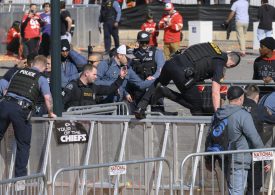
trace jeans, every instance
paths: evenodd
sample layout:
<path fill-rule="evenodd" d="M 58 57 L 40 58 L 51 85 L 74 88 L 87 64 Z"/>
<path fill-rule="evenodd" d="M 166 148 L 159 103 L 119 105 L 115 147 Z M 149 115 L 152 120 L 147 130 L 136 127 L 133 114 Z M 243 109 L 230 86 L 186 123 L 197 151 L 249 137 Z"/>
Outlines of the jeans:
<path fill-rule="evenodd" d="M 247 182 L 248 170 L 241 168 L 238 168 L 234 169 L 228 169 L 226 175 L 227 180 L 228 190 L 229 195 L 243 195 L 245 190 L 245 187 Z"/>
<path fill-rule="evenodd" d="M 272 30 L 268 30 L 260 29 L 258 27 L 257 32 L 257 37 L 259 41 L 267 37 L 273 37 L 273 35 Z"/>

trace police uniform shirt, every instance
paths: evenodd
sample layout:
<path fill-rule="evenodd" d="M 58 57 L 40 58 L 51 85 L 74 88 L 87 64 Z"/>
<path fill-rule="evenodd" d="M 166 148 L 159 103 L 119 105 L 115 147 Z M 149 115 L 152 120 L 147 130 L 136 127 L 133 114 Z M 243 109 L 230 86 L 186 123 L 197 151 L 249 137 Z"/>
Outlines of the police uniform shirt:
<path fill-rule="evenodd" d="M 62 93 L 63 98 L 63 102 L 65 106 L 65 109 L 73 105 L 66 105 L 70 102 L 73 102 L 81 99 L 81 88 L 91 88 L 91 92 L 92 90 L 93 94 L 91 94 L 91 101 L 95 99 L 95 95 L 108 95 L 113 93 L 120 87 L 124 80 L 120 77 L 118 77 L 110 86 L 102 85 L 97 85 L 93 84 L 87 85 L 83 84 L 80 79 L 72 81 L 65 87 Z M 82 105 L 77 105 L 80 106 Z"/>
<path fill-rule="evenodd" d="M 46 95 L 51 95 L 50 87 L 48 83 L 48 81 L 44 76 L 40 76 L 38 80 L 39 87 L 40 91 L 44 97 Z M 7 96 L 10 96 L 20 100 L 26 100 L 30 102 L 30 100 L 22 96 L 17 95 L 13 93 L 7 93 Z M 37 71 L 40 71 L 35 67 L 30 68 Z"/>
<path fill-rule="evenodd" d="M 219 58 L 214 58 L 212 61 L 212 62 L 214 66 L 214 70 L 213 74 L 212 81 L 214 81 L 220 84 L 222 81 L 224 77 L 225 66 L 226 62 L 223 59 Z"/>

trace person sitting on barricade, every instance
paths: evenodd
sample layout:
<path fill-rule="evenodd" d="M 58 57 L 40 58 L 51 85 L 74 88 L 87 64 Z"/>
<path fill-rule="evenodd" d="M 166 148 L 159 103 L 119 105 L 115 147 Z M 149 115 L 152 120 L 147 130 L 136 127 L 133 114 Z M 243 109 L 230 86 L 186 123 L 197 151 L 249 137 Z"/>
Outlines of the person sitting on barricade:
<path fill-rule="evenodd" d="M 202 108 L 202 100 L 195 83 L 203 81 L 206 79 L 212 79 L 212 93 L 213 105 L 215 112 L 220 106 L 220 89 L 221 83 L 225 75 L 224 68 L 232 68 L 238 65 L 240 61 L 240 56 L 234 52 L 226 53 L 221 51 L 219 47 L 214 43 L 207 42 L 190 46 L 182 53 L 176 55 L 166 62 L 164 65 L 159 78 L 154 83 L 145 94 L 139 103 L 138 108 L 135 112 L 136 118 L 140 119 L 145 118 L 145 110 L 151 99 L 151 97 L 153 98 L 152 102 L 156 102 L 160 97 L 166 97 L 176 102 L 189 109 L 190 109 L 192 115 L 203 115 Z M 181 93 L 178 93 L 166 87 L 170 82 L 172 80 Z"/>
<path fill-rule="evenodd" d="M 254 67 L 253 78 L 253 80 L 263 80 L 266 84 L 274 82 L 275 78 L 275 51 L 274 53 L 275 45 L 275 40 L 271 37 L 266 37 L 260 41 L 260 46 L 259 51 L 260 55 L 259 57 L 255 59 L 253 67 Z M 274 87 L 266 86 L 260 86 L 260 97 L 275 90 L 275 88 Z"/>
<path fill-rule="evenodd" d="M 96 85 L 111 85 L 117 78 L 120 71 L 120 69 L 127 69 L 128 73 L 122 85 L 117 92 L 114 93 L 105 98 L 104 96 L 104 100 L 100 103 L 107 103 L 118 102 L 123 101 L 126 97 L 127 101 L 132 102 L 132 99 L 130 95 L 125 89 L 127 82 L 131 83 L 135 85 L 140 89 L 144 89 L 150 86 L 154 81 L 154 79 L 152 80 L 145 80 L 145 81 L 139 78 L 139 77 L 128 64 L 129 64 L 127 57 L 132 58 L 135 56 L 127 54 L 127 50 L 125 45 L 121 45 L 121 46 L 117 48 L 115 53 L 113 57 L 109 60 L 104 60 L 98 64 L 98 69 L 97 78 L 95 82 Z"/>
<path fill-rule="evenodd" d="M 242 88 L 238 86 L 232 86 L 228 89 L 227 98 L 229 100 L 229 104 L 218 109 L 213 116 L 212 120 L 205 144 L 205 150 L 208 152 L 220 152 L 228 150 L 243 150 L 265 148 L 255 126 L 251 114 L 247 110 L 242 107 L 244 100 L 244 92 Z M 235 154 L 229 155 L 219 158 L 218 154 L 214 157 L 218 157 L 219 163 L 224 172 L 227 182 L 228 190 L 229 194 L 240 195 L 244 195 L 248 172 L 252 161 L 251 153 L 242 153 L 240 154 Z M 209 171 L 213 171 L 214 167 L 212 167 L 213 162 L 211 161 L 217 158 L 211 158 L 211 156 L 206 156 L 205 159 L 206 167 Z M 270 165 L 265 165 L 266 172 L 270 169 Z M 224 160 L 224 162 L 220 161 Z"/>
<path fill-rule="evenodd" d="M 259 100 L 260 89 L 255 85 L 249 84 L 251 85 L 246 86 L 245 91 L 245 97 L 243 105 L 251 114 L 253 121 L 258 132 L 262 140 L 265 147 L 267 143 L 272 136 L 273 132 L 273 126 L 271 125 L 265 125 L 265 123 L 271 124 L 275 125 L 275 115 L 272 115 L 268 110 L 268 108 L 260 104 L 257 104 Z M 260 190 L 263 184 L 262 183 L 262 175 L 263 165 L 261 161 L 256 161 L 258 162 L 254 162 L 254 185 L 253 184 L 252 176 L 253 172 L 251 167 L 248 172 L 247 185 L 247 195 L 253 194 L 252 191 L 254 186 L 254 195 L 255 194 L 256 195 L 260 194 Z"/>
<path fill-rule="evenodd" d="M 96 81 L 97 75 L 97 68 L 90 64 L 84 65 L 84 69 L 79 79 L 71 81 L 67 84 L 62 93 L 64 106 L 64 107 L 66 111 L 69 107 L 76 106 L 92 105 L 96 104 L 96 99 L 97 95 L 105 95 L 112 94 L 116 91 L 117 91 L 123 82 L 127 74 L 127 69 L 120 69 L 120 71 L 119 75 L 115 81 L 109 86 L 103 85 L 98 85 L 94 84 L 95 79 Z"/>
<path fill-rule="evenodd" d="M 88 63 L 88 60 L 83 56 L 77 52 L 72 49 L 67 39 L 62 39 L 61 42 L 61 87 L 63 88 L 71 81 L 79 78 L 79 73 L 84 65 Z"/>

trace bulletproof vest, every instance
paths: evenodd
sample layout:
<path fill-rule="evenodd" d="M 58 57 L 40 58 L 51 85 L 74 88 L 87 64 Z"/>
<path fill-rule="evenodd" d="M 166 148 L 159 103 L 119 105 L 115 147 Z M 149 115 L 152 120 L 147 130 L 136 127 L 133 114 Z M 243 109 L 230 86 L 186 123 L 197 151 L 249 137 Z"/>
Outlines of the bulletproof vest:
<path fill-rule="evenodd" d="M 134 54 L 136 58 L 131 65 L 133 69 L 141 79 L 145 80 L 148 76 L 152 76 L 156 71 L 157 69 L 157 65 L 155 61 L 155 57 L 156 49 L 155 47 L 149 47 L 149 48 L 145 50 L 139 48 L 134 50 L 133 54 Z"/>
<path fill-rule="evenodd" d="M 76 91 L 76 94 L 73 95 L 74 99 L 73 99 L 68 103 L 69 107 L 73 106 L 77 106 L 92 105 L 96 104 L 95 99 L 95 95 L 91 86 L 86 86 L 82 84 L 80 80 L 75 80 L 76 84 L 78 87 Z"/>
<path fill-rule="evenodd" d="M 11 80 L 10 83 L 9 87 L 7 91 L 8 92 L 14 93 L 20 96 L 22 96 L 30 100 L 34 103 L 35 103 L 40 93 L 38 80 L 41 75 L 41 73 L 33 69 L 30 69 L 27 68 L 19 70 L 17 72 Z"/>
<path fill-rule="evenodd" d="M 195 79 L 197 81 L 201 81 L 205 79 L 208 79 L 212 77 L 214 72 L 214 65 L 215 64 L 211 63 L 213 58 L 220 58 L 225 60 L 226 62 L 226 59 L 219 47 L 214 43 L 210 42 L 206 43 L 198 44 L 192 46 L 188 48 L 183 52 L 188 58 L 190 60 L 194 67 Z"/>
<path fill-rule="evenodd" d="M 117 14 L 115 9 L 113 8 L 113 4 L 114 0 L 107 0 L 106 2 L 102 4 L 100 14 L 100 18 L 101 22 L 114 21 L 115 21 L 116 17 Z"/>

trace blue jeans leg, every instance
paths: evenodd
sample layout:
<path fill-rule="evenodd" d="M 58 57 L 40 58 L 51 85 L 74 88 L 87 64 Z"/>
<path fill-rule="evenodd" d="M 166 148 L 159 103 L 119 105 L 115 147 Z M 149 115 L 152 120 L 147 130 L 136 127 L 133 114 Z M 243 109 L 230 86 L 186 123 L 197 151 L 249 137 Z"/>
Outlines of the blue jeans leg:
<path fill-rule="evenodd" d="M 240 168 L 241 169 L 237 169 L 231 170 L 231 172 L 228 176 L 227 182 L 228 184 L 228 190 L 230 195 L 243 195 L 245 190 L 247 179 L 248 171 L 244 169 Z"/>

